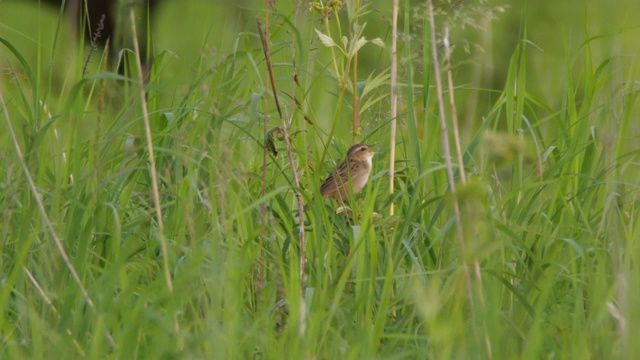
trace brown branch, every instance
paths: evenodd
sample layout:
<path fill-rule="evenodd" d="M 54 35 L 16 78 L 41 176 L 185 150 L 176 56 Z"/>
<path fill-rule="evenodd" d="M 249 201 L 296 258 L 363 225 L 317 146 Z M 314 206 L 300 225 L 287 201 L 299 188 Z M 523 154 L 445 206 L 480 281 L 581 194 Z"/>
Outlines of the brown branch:
<path fill-rule="evenodd" d="M 297 218 L 299 222 L 300 246 L 299 272 L 301 285 L 300 295 L 303 299 L 304 291 L 304 273 L 306 265 L 306 258 L 304 254 L 305 246 L 304 217 L 304 207 L 301 194 L 298 189 L 300 188 L 299 179 L 291 149 L 291 143 L 289 133 L 289 128 L 293 115 L 288 121 L 284 118 L 280 103 L 273 73 L 267 34 L 268 29 L 263 29 L 260 19 L 256 17 L 256 21 L 266 62 L 267 70 L 276 106 L 281 121 L 284 134 L 284 140 L 286 145 L 286 149 L 292 173 L 295 189 L 295 194 L 298 204 L 298 214 Z M 301 332 L 304 332 L 304 302 L 301 302 Z"/>
<path fill-rule="evenodd" d="M 257 25 L 259 33 L 267 67 L 270 83 L 274 97 L 274 99 L 279 116 L 282 121 L 284 121 L 284 118 L 278 96 L 271 63 L 270 52 L 267 37 L 264 30 L 262 28 L 262 24 L 259 18 L 256 18 Z M 283 122 L 283 123 L 286 129 L 286 123 L 287 122 Z"/>

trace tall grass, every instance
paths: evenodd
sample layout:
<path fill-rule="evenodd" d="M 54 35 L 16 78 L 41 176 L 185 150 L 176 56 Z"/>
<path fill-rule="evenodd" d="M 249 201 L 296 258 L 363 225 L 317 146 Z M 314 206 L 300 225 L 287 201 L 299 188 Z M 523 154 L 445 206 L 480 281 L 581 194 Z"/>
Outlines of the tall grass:
<path fill-rule="evenodd" d="M 452 55 L 456 103 L 465 105 L 478 92 L 477 121 L 461 131 L 462 156 L 468 182 L 456 182 L 455 197 L 449 189 L 433 70 L 433 47 L 426 9 L 400 1 L 398 50 L 399 93 L 394 193 L 389 195 L 389 60 L 391 7 L 382 4 L 348 1 L 337 13 L 297 12 L 282 1 L 270 10 L 269 39 L 274 77 L 291 141 L 291 152 L 301 185 L 295 188 L 287 150 L 277 132 L 271 133 L 276 151 L 267 154 L 265 192 L 263 188 L 264 118 L 269 130 L 283 126 L 266 85 L 269 80 L 262 48 L 253 20 L 230 42 L 221 39 L 213 51 L 208 33 L 188 40 L 201 45 L 198 60 L 158 49 L 149 81 L 141 85 L 136 73 L 115 74 L 112 64 L 92 59 L 87 76 L 82 76 L 85 52 L 62 52 L 69 44 L 61 40 L 31 56 L 11 32 L 2 33 L 2 55 L 8 65 L 0 80 L 3 102 L 0 138 L 0 310 L 1 358 L 494 358 L 637 358 L 640 316 L 638 202 L 637 87 L 632 68 L 615 52 L 603 57 L 594 49 L 602 39 L 625 35 L 634 29 L 587 36 L 576 47 L 568 35 L 564 38 L 565 56 L 555 64 L 564 74 L 564 87 L 553 104 L 536 94 L 536 69 L 531 67 L 532 28 L 523 23 L 500 90 L 478 89 L 455 62 L 464 52 L 455 46 Z M 354 140 L 379 144 L 370 183 L 351 204 L 352 216 L 336 213 L 337 203 L 319 201 L 318 186 Z M 299 234 L 294 193 L 299 191 L 310 206 L 305 215 L 305 267 L 301 277 Z M 436 18 L 436 38 L 442 40 L 442 26 L 452 15 L 444 7 Z M 154 203 L 152 172 L 157 175 L 159 210 Z M 156 164 L 152 167 L 145 133 L 148 128 Z M 460 210 L 462 233 L 456 233 L 455 202 Z M 70 260 L 66 263 L 54 240 L 57 236 Z M 142 102 L 147 102 L 149 125 L 144 126 Z M 452 29 L 452 44 L 464 43 L 456 29 Z M 363 35 L 369 42 L 358 49 L 352 44 Z M 455 16 L 473 17 L 462 4 Z M 17 148 L 10 137 L 10 128 L 17 132 Z M 292 80 L 294 55 L 299 79 Z M 57 71 L 61 58 L 71 65 Z M 446 108 L 445 120 L 450 127 L 451 111 Z M 125 52 L 128 61 L 135 61 L 134 52 Z M 257 16 L 266 16 L 261 3 Z"/>

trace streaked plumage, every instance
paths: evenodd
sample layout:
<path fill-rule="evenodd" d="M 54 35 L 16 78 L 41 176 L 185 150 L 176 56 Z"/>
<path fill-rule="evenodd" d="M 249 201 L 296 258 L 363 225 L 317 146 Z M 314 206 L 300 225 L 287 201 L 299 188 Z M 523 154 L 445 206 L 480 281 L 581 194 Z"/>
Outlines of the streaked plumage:
<path fill-rule="evenodd" d="M 342 203 L 351 196 L 361 191 L 367 183 L 372 167 L 372 159 L 374 152 L 370 151 L 373 145 L 357 144 L 351 147 L 347 153 L 347 158 L 341 163 L 337 167 L 334 171 L 325 181 L 320 188 L 320 192 L 323 198 L 333 198 Z"/>

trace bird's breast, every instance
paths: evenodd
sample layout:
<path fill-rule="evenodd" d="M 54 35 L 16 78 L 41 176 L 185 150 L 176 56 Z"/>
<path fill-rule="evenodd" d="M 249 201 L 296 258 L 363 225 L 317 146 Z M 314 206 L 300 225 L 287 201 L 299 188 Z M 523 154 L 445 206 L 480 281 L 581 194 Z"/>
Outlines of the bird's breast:
<path fill-rule="evenodd" d="M 370 159 L 368 159 L 368 166 L 364 166 L 362 167 L 362 171 L 357 174 L 354 177 L 352 174 L 352 178 L 353 192 L 356 193 L 360 192 L 363 189 L 367 182 L 370 174 L 371 168 Z"/>

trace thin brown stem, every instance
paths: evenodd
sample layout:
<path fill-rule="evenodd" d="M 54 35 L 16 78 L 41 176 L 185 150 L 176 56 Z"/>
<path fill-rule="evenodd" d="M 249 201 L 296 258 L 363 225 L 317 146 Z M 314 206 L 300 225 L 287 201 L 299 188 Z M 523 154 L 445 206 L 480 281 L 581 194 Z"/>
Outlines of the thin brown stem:
<path fill-rule="evenodd" d="M 264 197 L 266 193 L 267 181 L 267 167 L 268 153 L 269 151 L 267 142 L 268 122 L 269 117 L 268 112 L 268 102 L 265 97 L 263 115 L 263 152 L 262 175 L 262 181 L 261 196 Z M 261 245 L 260 252 L 261 266 L 256 281 L 257 298 L 259 298 L 263 288 L 266 271 L 265 252 L 264 245 Z M 266 241 L 266 201 L 261 204 L 261 221 L 262 229 L 261 233 L 263 241 Z M 265 23 L 268 28 L 270 20 L 269 13 L 270 1 L 267 1 L 267 7 Z M 269 85 L 265 83 L 265 93 L 268 92 Z"/>
<path fill-rule="evenodd" d="M 454 136 L 455 145 L 457 154 L 458 166 L 460 173 L 462 183 L 466 185 L 466 175 L 463 160 L 460 141 L 457 111 L 455 104 L 453 80 L 452 81 L 451 59 L 451 49 L 449 39 L 449 29 L 448 24 L 444 24 L 444 36 L 443 41 L 445 49 L 445 55 L 447 79 L 448 82 L 449 98 Z"/>
<path fill-rule="evenodd" d="M 396 124 L 398 95 L 397 64 L 397 23 L 399 8 L 399 0 L 394 0 L 392 20 L 392 34 L 391 57 L 391 73 L 390 77 L 391 87 L 391 106 L 390 141 L 390 157 L 389 172 L 390 182 L 389 192 L 392 197 L 394 193 L 395 156 L 396 132 L 397 122 Z M 394 216 L 394 204 L 392 200 L 389 210 L 389 216 Z"/>
<path fill-rule="evenodd" d="M 256 18 L 259 33 L 267 67 L 269 78 L 269 84 L 271 87 L 277 111 L 286 131 L 287 124 L 284 118 L 278 95 L 277 94 L 277 89 L 276 84 L 274 78 L 273 71 L 271 63 L 270 52 L 266 30 L 263 30 L 261 22 L 259 18 Z"/>
<path fill-rule="evenodd" d="M 286 146 L 286 150 L 292 173 L 295 189 L 295 195 L 298 205 L 298 215 L 300 240 L 299 244 L 300 248 L 299 268 L 300 286 L 300 296 L 304 298 L 304 274 L 306 266 L 306 258 L 304 254 L 305 248 L 304 215 L 304 207 L 301 194 L 298 189 L 300 188 L 298 175 L 296 170 L 295 161 L 292 152 L 292 148 L 289 133 L 289 126 L 291 119 L 288 122 L 284 117 L 280 104 L 277 90 L 270 56 L 270 52 L 267 33 L 268 29 L 263 29 L 260 19 L 256 18 L 257 25 L 265 58 L 269 79 L 277 110 L 281 121 L 284 134 L 284 139 Z M 301 302 L 301 323 L 300 330 L 304 333 L 304 327 L 302 322 L 305 316 L 304 308 L 304 302 Z"/>
<path fill-rule="evenodd" d="M 171 275 L 169 268 L 169 256 L 167 242 L 164 235 L 164 226 L 162 210 L 160 199 L 155 159 L 148 108 L 147 99 L 144 83 L 143 72 L 140 49 L 138 41 L 135 18 L 134 7 L 130 7 L 130 18 L 137 71 L 139 88 L 139 92 L 144 123 L 147 147 L 149 155 L 149 167 L 152 183 L 152 195 L 157 219 L 160 241 L 161 250 L 163 257 L 163 267 L 166 285 L 169 293 L 173 293 L 173 285 Z M 174 329 L 177 333 L 180 330 L 177 318 L 174 315 Z"/>
<path fill-rule="evenodd" d="M 306 329 L 306 309 L 304 300 L 305 284 L 305 269 L 306 265 L 305 246 L 306 246 L 302 231 L 301 234 L 299 266 L 300 272 L 299 271 L 300 291 L 300 304 L 299 325 L 298 327 L 300 335 L 304 336 Z M 296 90 L 299 85 L 298 80 L 298 76 L 296 62 L 296 54 L 297 48 L 294 43 L 292 47 L 292 65 L 293 73 L 292 92 L 295 100 L 297 104 Z M 301 1 L 299 1 L 296 10 L 294 18 L 294 27 L 297 27 L 298 16 L 300 13 L 300 9 Z M 293 119 L 293 113 L 287 124 L 287 128 L 290 127 Z M 299 192 L 298 195 L 299 206 L 302 206 L 302 200 Z M 304 221 L 301 221 L 301 228 L 304 229 Z M 295 175 L 296 171 L 295 168 L 292 165 L 292 170 Z M 292 160 L 290 152 L 289 151 L 290 161 Z M 304 212 L 304 207 L 302 207 L 302 211 Z M 299 187 L 299 183 L 295 186 Z"/>
<path fill-rule="evenodd" d="M 473 304 L 473 296 L 471 288 L 471 281 L 466 257 L 464 236 L 460 211 L 457 195 L 452 162 L 451 159 L 451 153 L 447 130 L 447 125 L 444 108 L 443 89 L 436 43 L 435 26 L 433 2 L 429 0 L 428 3 L 430 27 L 430 34 L 432 58 L 434 69 L 434 74 L 441 127 L 441 137 L 447 173 L 447 178 L 449 187 L 454 199 L 453 204 L 457 235 L 459 240 L 463 262 L 463 269 L 467 291 L 470 303 Z"/>
<path fill-rule="evenodd" d="M 453 124 L 453 139 L 456 145 L 456 152 L 458 156 L 458 169 L 460 169 L 460 179 L 464 185 L 467 183 L 467 176 L 464 170 L 464 163 L 462 160 L 462 148 L 460 145 L 460 133 L 458 130 L 458 111 L 456 107 L 453 84 L 453 75 L 451 72 L 451 47 L 449 44 L 449 25 L 445 23 L 444 28 L 444 39 L 443 39 L 445 51 L 445 59 L 447 66 L 447 84 L 449 88 L 449 105 L 451 108 L 451 121 Z"/>

